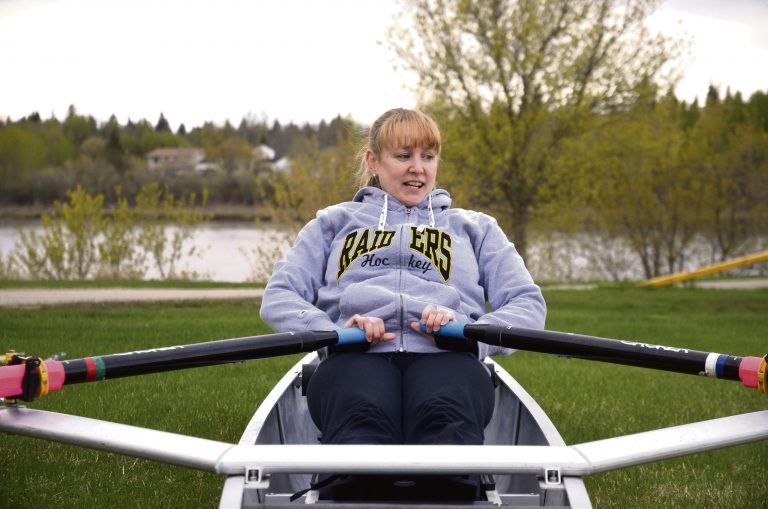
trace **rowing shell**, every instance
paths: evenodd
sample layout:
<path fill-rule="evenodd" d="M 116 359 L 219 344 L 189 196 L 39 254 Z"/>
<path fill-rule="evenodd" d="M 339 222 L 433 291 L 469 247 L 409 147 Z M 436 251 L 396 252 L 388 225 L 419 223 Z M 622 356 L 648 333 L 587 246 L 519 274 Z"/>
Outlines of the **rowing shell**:
<path fill-rule="evenodd" d="M 306 385 L 306 377 L 318 363 L 317 354 L 310 353 L 294 366 L 273 389 L 257 410 L 242 435 L 239 444 L 244 446 L 261 445 L 318 445 L 319 432 L 310 417 L 302 387 Z M 544 411 L 513 377 L 491 359 L 486 361 L 495 382 L 495 406 L 492 419 L 485 431 L 485 445 L 512 446 L 565 446 L 563 439 Z M 581 477 L 561 475 L 559 468 L 553 467 L 549 472 L 494 475 L 496 490 L 489 497 L 504 506 L 588 508 L 592 506 Z M 221 496 L 220 509 L 268 507 L 279 507 L 290 503 L 290 496 L 308 487 L 312 479 L 312 474 L 285 473 L 269 474 L 268 483 L 249 481 L 244 474 L 227 477 Z M 330 504 L 334 507 L 351 507 L 351 503 L 332 502 L 320 499 L 314 504 L 315 508 Z M 379 471 L 383 473 L 403 473 L 395 470 L 408 465 L 388 466 L 382 460 Z M 473 503 L 452 503 L 451 507 L 475 507 L 492 503 L 478 501 Z M 292 506 L 309 501 L 318 494 L 310 491 Z M 461 456 L 454 456 L 453 461 L 459 469 L 462 463 Z M 322 455 L 318 462 L 328 461 L 330 455 Z M 411 507 L 404 503 L 397 503 L 395 507 Z M 445 446 L 425 446 L 432 448 L 440 448 Z M 323 449 L 311 448 L 321 453 Z"/>

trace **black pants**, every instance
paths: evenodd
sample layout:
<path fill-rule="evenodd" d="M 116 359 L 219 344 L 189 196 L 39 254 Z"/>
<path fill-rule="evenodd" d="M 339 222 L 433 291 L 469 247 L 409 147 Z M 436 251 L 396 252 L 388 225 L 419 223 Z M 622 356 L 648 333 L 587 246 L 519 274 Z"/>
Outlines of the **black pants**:
<path fill-rule="evenodd" d="M 333 355 L 322 362 L 310 380 L 307 394 L 309 410 L 314 422 L 322 432 L 321 442 L 325 444 L 442 444 L 481 445 L 484 439 L 483 430 L 492 417 L 494 402 L 493 386 L 489 373 L 474 355 L 468 353 L 447 352 L 426 354 L 412 353 L 373 354 L 363 353 L 342 353 Z"/>

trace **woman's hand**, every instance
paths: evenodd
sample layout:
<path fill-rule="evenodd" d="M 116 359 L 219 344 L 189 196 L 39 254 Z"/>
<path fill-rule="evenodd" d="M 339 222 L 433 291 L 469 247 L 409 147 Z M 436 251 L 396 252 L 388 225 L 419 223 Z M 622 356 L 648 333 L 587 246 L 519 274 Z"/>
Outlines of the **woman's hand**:
<path fill-rule="evenodd" d="M 441 326 L 446 325 L 449 321 L 456 320 L 453 311 L 446 309 L 440 309 L 428 304 L 422 312 L 421 322 L 425 324 L 427 334 L 439 331 Z M 421 332 L 420 325 L 417 321 L 410 324 L 413 330 L 417 332 Z"/>
<path fill-rule="evenodd" d="M 370 343 L 375 344 L 384 341 L 391 341 L 397 336 L 393 333 L 385 332 L 384 322 L 381 318 L 374 317 L 363 316 L 356 314 L 344 324 L 345 329 L 354 325 L 365 331 L 366 340 Z"/>

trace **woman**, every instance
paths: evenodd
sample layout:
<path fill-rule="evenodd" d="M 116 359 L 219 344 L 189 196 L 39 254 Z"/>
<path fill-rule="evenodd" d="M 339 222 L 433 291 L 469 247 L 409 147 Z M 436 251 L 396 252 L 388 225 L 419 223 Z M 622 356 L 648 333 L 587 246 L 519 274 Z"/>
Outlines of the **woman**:
<path fill-rule="evenodd" d="M 323 444 L 483 444 L 483 430 L 491 418 L 494 403 L 491 377 L 480 361 L 487 355 L 510 353 L 481 344 L 476 352 L 448 352 L 437 347 L 431 334 L 451 320 L 543 329 L 546 309 L 539 287 L 535 285 L 523 262 L 494 219 L 482 213 L 450 208 L 451 198 L 446 191 L 434 188 L 442 141 L 435 121 L 418 110 L 392 109 L 373 122 L 358 174 L 363 185 L 352 200 L 320 210 L 315 218 L 303 228 L 285 259 L 277 263 L 264 295 L 260 316 L 277 331 L 322 330 L 355 326 L 363 329 L 370 346 L 367 352 L 332 352 L 323 360 L 310 381 L 307 396 L 311 415 L 322 434 Z M 425 323 L 427 334 L 420 332 L 418 321 Z"/>

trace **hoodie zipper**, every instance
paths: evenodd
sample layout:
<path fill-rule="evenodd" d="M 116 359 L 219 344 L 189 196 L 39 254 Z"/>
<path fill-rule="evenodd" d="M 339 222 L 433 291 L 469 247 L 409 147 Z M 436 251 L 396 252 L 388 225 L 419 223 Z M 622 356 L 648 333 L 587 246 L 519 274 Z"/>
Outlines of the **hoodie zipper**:
<path fill-rule="evenodd" d="M 405 232 L 410 222 L 412 208 L 406 207 L 405 225 L 401 226 L 400 245 L 400 254 L 401 258 L 400 269 L 399 297 L 400 301 L 400 326 L 401 330 L 399 347 L 398 351 L 402 353 L 406 351 L 404 341 L 406 322 L 404 300 L 402 292 L 404 259 L 405 255 L 403 249 L 403 245 Z"/>

